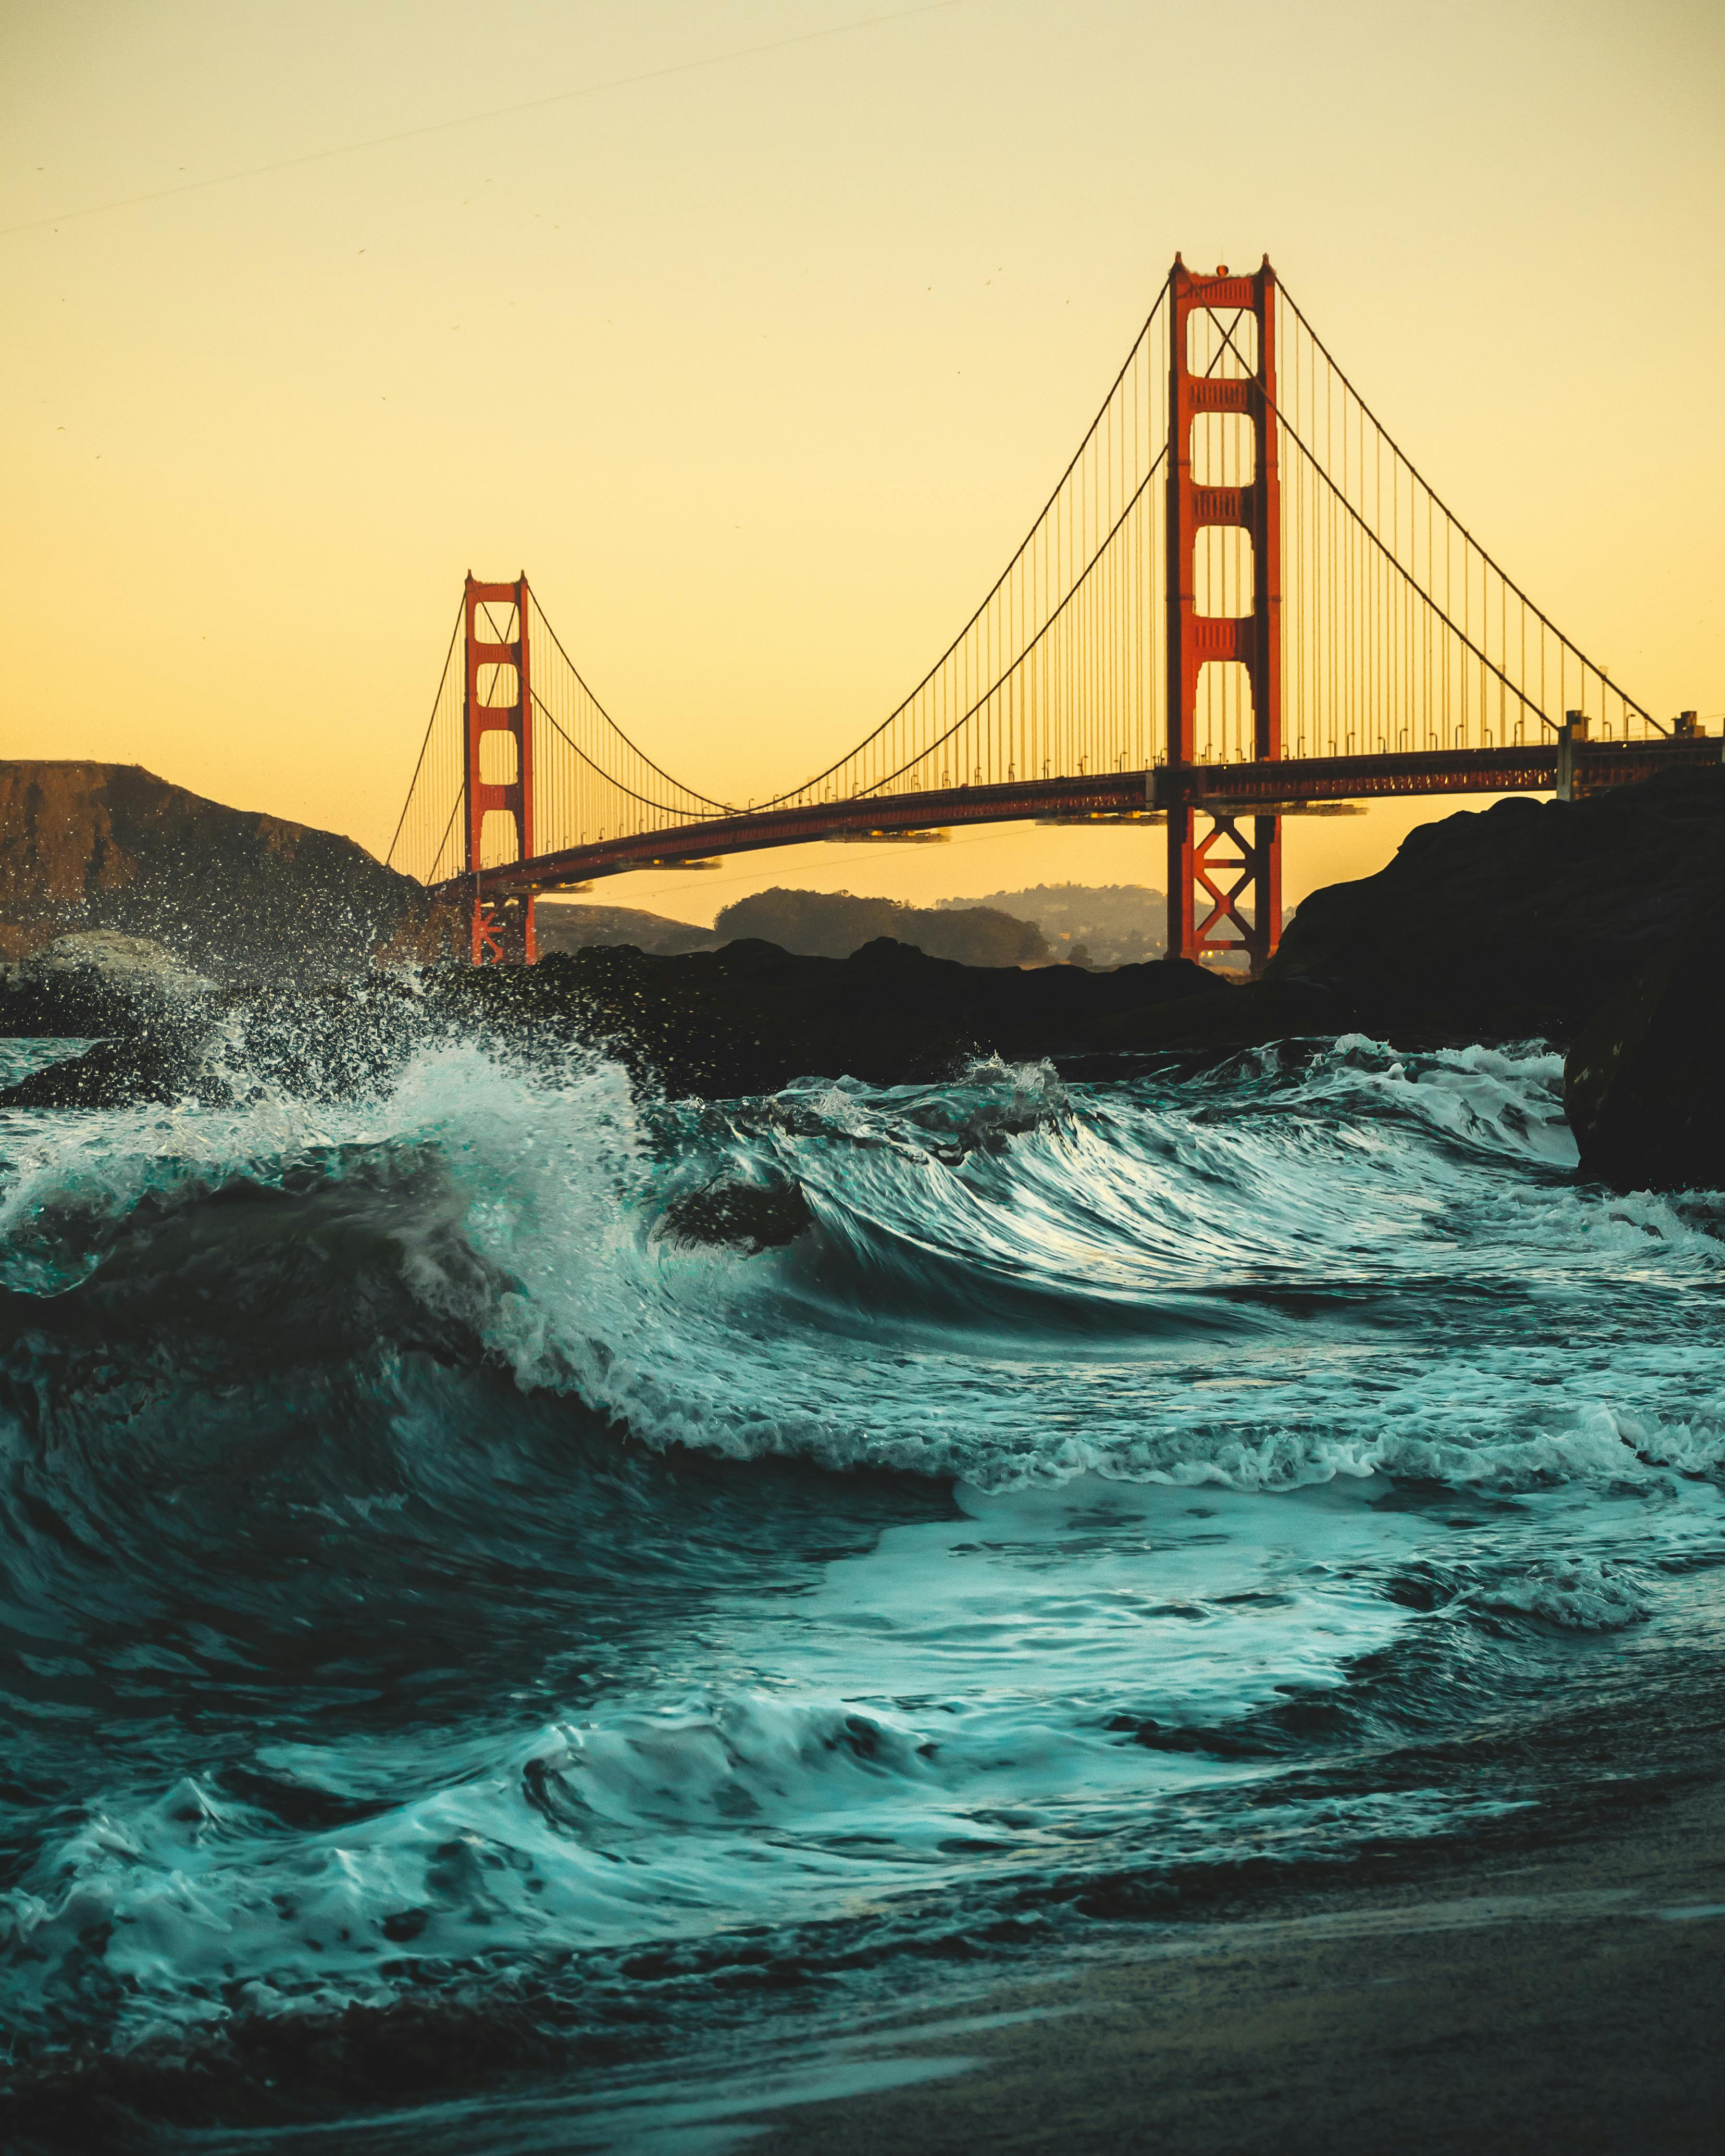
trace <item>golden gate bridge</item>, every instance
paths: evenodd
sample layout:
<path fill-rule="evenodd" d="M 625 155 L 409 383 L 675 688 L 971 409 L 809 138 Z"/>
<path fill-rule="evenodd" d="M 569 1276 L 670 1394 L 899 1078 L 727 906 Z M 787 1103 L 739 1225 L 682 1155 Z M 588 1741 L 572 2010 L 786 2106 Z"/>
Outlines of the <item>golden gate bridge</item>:
<path fill-rule="evenodd" d="M 1280 933 L 1281 819 L 1329 803 L 1388 794 L 1554 790 L 1563 796 L 1688 763 L 1719 762 L 1724 743 L 1700 734 L 1692 711 L 1658 720 L 1558 629 L 1435 493 L 1344 373 L 1268 264 L 1250 275 L 1194 273 L 1178 258 L 1094 421 L 1026 536 L 964 627 L 901 703 L 849 752 L 778 795 L 741 807 L 714 799 L 665 773 L 609 715 L 557 638 L 526 580 L 466 583 L 436 698 L 388 859 L 462 905 L 474 963 L 533 961 L 535 893 L 634 869 L 821 839 L 1032 819 L 1166 823 L 1170 954 L 1202 959 L 1241 952 L 1260 971 Z"/>

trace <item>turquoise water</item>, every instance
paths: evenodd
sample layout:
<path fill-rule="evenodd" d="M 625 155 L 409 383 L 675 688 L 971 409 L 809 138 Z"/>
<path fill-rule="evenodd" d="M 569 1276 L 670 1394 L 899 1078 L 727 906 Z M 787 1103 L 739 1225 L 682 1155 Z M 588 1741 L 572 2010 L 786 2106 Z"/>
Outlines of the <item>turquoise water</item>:
<path fill-rule="evenodd" d="M 946 1086 L 884 1090 L 809 1081 L 772 1098 L 702 1106 L 643 1103 L 603 1060 L 530 1071 L 500 1049 L 429 1043 L 373 1096 L 336 1105 L 261 1095 L 244 1108 L 0 1116 L 1 2013 L 32 2133 L 85 2134 L 98 2093 L 142 2148 L 222 2128 L 223 2148 L 317 2120 L 338 2138 L 384 2106 L 403 2147 L 445 2145 L 418 2098 L 470 2104 L 450 2147 L 624 2145 L 512 2107 L 511 2090 L 593 2092 L 725 2031 L 916 1990 L 933 1969 L 1064 1951 L 1135 1922 L 1189 1921 L 1272 1868 L 1345 1865 L 1538 1816 L 1591 1770 L 1540 1731 L 1651 1687 L 1673 1688 L 1718 1643 L 1725 1358 L 1717 1204 L 1578 1188 L 1555 1058 L 1538 1046 L 1408 1056 L 1356 1038 L 1080 1086 L 1042 1066 L 978 1065 Z M 801 1191 L 814 1224 L 780 1249 L 696 1244 L 675 1228 L 689 1194 L 730 1180 Z M 18 1069 L 68 1046 L 8 1045 Z"/>

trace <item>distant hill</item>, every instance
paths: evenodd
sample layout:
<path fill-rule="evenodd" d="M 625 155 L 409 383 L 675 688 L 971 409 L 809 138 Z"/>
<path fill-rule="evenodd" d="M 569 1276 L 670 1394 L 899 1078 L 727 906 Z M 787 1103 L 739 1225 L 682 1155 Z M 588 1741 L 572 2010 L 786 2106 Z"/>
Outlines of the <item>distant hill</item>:
<path fill-rule="evenodd" d="M 154 939 L 199 972 L 218 976 L 326 976 L 362 968 L 380 951 L 431 957 L 449 942 L 454 927 L 419 884 L 385 867 L 350 839 L 262 814 L 230 808 L 167 783 L 139 767 L 90 762 L 0 760 L 0 955 L 17 960 L 69 932 L 103 929 Z"/>
<path fill-rule="evenodd" d="M 970 965 L 1001 967 L 1048 964 L 1054 953 L 1032 923 L 988 907 L 916 908 L 896 901 L 774 887 L 727 906 L 717 916 L 714 934 L 721 943 L 746 937 L 761 938 L 798 955 L 843 958 L 882 937 L 922 950 L 927 955 Z"/>
<path fill-rule="evenodd" d="M 1166 947 L 1167 920 L 1165 896 L 1160 890 L 1136 884 L 1090 886 L 1069 882 L 998 892 L 981 900 L 947 899 L 937 902 L 943 911 L 980 906 L 1000 911 L 1036 925 L 1058 957 L 1081 952 L 1084 961 L 1100 968 L 1139 963 L 1162 957 Z"/>
<path fill-rule="evenodd" d="M 650 954 L 673 955 L 716 947 L 720 940 L 713 931 L 643 910 L 618 906 L 588 905 L 542 900 L 536 909 L 537 947 L 542 954 L 593 947 L 632 946 Z"/>

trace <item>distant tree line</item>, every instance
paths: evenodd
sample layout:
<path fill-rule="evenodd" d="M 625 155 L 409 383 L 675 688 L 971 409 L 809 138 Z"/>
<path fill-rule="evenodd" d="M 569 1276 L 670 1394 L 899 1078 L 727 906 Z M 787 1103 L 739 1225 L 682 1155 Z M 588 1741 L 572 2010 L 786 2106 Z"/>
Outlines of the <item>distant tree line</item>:
<path fill-rule="evenodd" d="M 1034 966 L 1048 964 L 1056 956 L 1036 924 L 992 907 L 966 906 L 924 909 L 892 900 L 774 887 L 738 901 L 717 914 L 714 933 L 721 943 L 747 937 L 764 940 L 795 953 L 842 958 L 881 937 L 915 947 L 932 956 L 978 966 Z"/>
<path fill-rule="evenodd" d="M 939 957 L 972 965 L 1030 967 L 1064 963 L 1104 969 L 1159 957 L 1165 949 L 1166 909 L 1162 891 L 1137 884 L 1097 886 L 1060 883 L 998 893 L 980 902 L 950 898 L 923 908 L 896 900 L 775 887 L 740 900 L 721 910 L 711 931 L 625 906 L 549 902 L 540 906 L 541 950 L 577 949 L 587 945 L 629 943 L 659 954 L 713 947 L 742 938 L 758 938 L 798 954 L 843 957 L 882 936 Z"/>
<path fill-rule="evenodd" d="M 1167 915 L 1165 896 L 1159 889 L 1132 883 L 1096 886 L 1065 883 L 1045 884 L 992 894 L 979 901 L 941 901 L 943 908 L 973 903 L 1002 910 L 1038 926 L 1055 957 L 1103 969 L 1159 958 L 1166 950 Z"/>

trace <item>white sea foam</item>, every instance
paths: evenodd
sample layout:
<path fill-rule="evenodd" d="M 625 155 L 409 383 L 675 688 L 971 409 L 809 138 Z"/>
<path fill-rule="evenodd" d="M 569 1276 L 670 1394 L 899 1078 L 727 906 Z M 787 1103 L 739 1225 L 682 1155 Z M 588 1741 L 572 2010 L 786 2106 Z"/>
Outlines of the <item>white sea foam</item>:
<path fill-rule="evenodd" d="M 1109 1831 L 1146 1824 L 1145 1805 L 1264 1773 L 1260 1766 L 1144 1749 L 1121 1731 L 1122 1710 L 1204 1727 L 1340 1685 L 1350 1657 L 1386 1645 L 1413 1620 L 1355 1574 L 1363 1556 L 1417 1549 L 1425 1532 L 1411 1517 L 1388 1523 L 1341 1494 L 1288 1505 L 1244 1497 L 1200 1507 L 1168 1491 L 1088 1486 L 998 1498 L 968 1491 L 961 1519 L 892 1530 L 870 1553 L 824 1566 L 813 1592 L 794 1601 L 741 1596 L 715 1616 L 714 1680 L 692 1686 L 637 1672 L 627 1698 L 578 1718 L 425 1751 L 399 1738 L 259 1744 L 254 1763 L 279 1785 L 339 1797 L 372 1796 L 372 1815 L 316 1834 L 293 1833 L 188 1776 L 152 1802 L 93 1804 L 85 1824 L 45 1856 L 26 1889 L 0 1899 L 0 1948 L 19 2014 L 34 2017 L 96 1939 L 128 2033 L 314 2005 L 323 2011 L 393 1996 L 405 1959 L 459 1964 L 705 1937 L 740 1923 L 808 1922 L 855 1911 L 860 1898 L 953 1883 L 982 1863 L 1004 1877 L 1067 1862 Z M 716 1670 L 766 1666 L 798 1675 L 747 1682 Z"/>
<path fill-rule="evenodd" d="M 702 1131 L 706 1173 L 764 1168 L 803 1190 L 822 1245 L 756 1258 L 652 1238 L 654 1152 L 621 1071 L 582 1055 L 554 1082 L 471 1045 L 428 1048 L 385 1096 L 337 1103 L 263 1096 L 242 1107 L 13 1118 L 0 1204 L 0 1250 L 14 1286 L 65 1285 L 95 1261 L 90 1222 L 119 1219 L 144 1196 L 182 1196 L 236 1176 L 275 1184 L 309 1162 L 330 1178 L 388 1152 L 436 1158 L 450 1192 L 437 1215 L 496 1269 L 491 1289 L 444 1270 L 430 1240 L 409 1252 L 410 1275 L 428 1301 L 475 1324 L 526 1387 L 574 1392 L 649 1445 L 907 1470 L 1003 1487 L 1092 1474 L 1271 1491 L 1372 1475 L 1506 1488 L 1712 1472 L 1725 1458 L 1725 1372 L 1671 1335 L 1612 1322 L 1613 1306 L 1651 1293 L 1675 1311 L 1711 1293 L 1718 1241 L 1668 1200 L 1601 1198 L 1567 1183 L 1558 1059 L 1544 1052 L 1471 1049 L 1414 1060 L 1348 1035 L 1291 1076 L 1262 1051 L 1266 1081 L 1065 1089 L 1045 1066 L 980 1065 L 956 1086 L 879 1090 L 822 1081 Z"/>
<path fill-rule="evenodd" d="M 1560 1628 L 1581 1631 L 1607 1631 L 1645 1620 L 1651 1613 L 1645 1592 L 1610 1562 L 1586 1557 L 1541 1559 L 1522 1574 L 1473 1591 L 1471 1599 L 1490 1609 L 1531 1615 Z"/>

